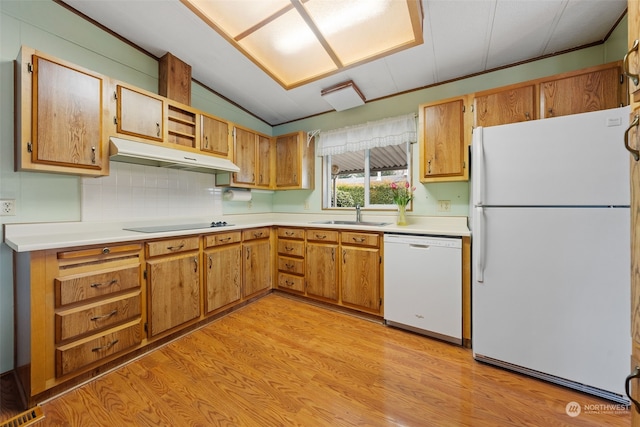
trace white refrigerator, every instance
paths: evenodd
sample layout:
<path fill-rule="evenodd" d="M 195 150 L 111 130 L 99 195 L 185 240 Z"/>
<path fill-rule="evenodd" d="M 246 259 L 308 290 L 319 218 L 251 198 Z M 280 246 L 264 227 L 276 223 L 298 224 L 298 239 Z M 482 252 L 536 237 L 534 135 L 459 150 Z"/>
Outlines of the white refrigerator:
<path fill-rule="evenodd" d="M 627 106 L 615 109 L 485 128 L 475 128 L 472 145 L 470 226 L 472 231 L 472 345 L 475 359 L 567 386 L 621 403 L 628 403 L 623 389 L 630 362 L 630 220 L 629 155 L 623 145 L 623 137 L 630 110 Z"/>

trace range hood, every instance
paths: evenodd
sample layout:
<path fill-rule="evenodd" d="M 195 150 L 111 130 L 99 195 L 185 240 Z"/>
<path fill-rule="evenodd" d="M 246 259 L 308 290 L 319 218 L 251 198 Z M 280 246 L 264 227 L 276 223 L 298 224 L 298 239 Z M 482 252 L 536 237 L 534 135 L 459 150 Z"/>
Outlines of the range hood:
<path fill-rule="evenodd" d="M 214 174 L 221 172 L 239 172 L 240 168 L 227 159 L 188 152 L 161 146 L 137 142 L 115 137 L 110 137 L 110 160 L 115 161 L 182 170 Z"/>

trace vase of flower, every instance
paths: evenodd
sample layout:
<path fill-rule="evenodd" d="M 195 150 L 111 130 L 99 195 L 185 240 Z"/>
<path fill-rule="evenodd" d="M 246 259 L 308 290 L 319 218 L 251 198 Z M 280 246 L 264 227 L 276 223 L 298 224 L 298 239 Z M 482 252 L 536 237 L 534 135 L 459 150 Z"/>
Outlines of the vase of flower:
<path fill-rule="evenodd" d="M 392 191 L 394 203 L 398 206 L 397 225 L 403 226 L 408 224 L 406 216 L 406 209 L 408 204 L 410 203 L 414 196 L 413 193 L 415 191 L 415 187 L 411 187 L 410 183 L 406 181 L 399 184 L 393 181 L 390 185 Z"/>
<path fill-rule="evenodd" d="M 407 221 L 406 216 L 406 205 L 398 205 L 397 224 L 397 225 L 402 226 L 408 225 Z"/>

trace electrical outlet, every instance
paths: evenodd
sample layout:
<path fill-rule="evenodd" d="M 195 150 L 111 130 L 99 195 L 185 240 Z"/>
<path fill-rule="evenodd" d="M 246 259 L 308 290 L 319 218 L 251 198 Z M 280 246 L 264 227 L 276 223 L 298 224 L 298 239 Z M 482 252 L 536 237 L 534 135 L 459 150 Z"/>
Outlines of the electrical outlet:
<path fill-rule="evenodd" d="M 310 204 L 308 200 L 305 200 L 304 205 L 304 210 L 309 210 L 310 208 Z"/>
<path fill-rule="evenodd" d="M 451 201 L 449 200 L 438 200 L 438 211 L 441 212 L 450 212 L 451 208 Z"/>
<path fill-rule="evenodd" d="M 16 215 L 15 202 L 15 200 L 10 200 L 6 199 L 4 200 L 0 200 L 0 216 L 12 216 Z"/>
<path fill-rule="evenodd" d="M 247 203 L 247 209 L 250 210 L 252 209 L 252 202 L 250 199 Z"/>

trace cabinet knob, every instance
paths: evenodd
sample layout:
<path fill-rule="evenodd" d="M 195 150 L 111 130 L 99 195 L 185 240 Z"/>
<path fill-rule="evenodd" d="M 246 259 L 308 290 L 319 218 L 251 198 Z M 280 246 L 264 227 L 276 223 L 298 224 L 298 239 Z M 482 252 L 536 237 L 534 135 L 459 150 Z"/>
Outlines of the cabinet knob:
<path fill-rule="evenodd" d="M 102 249 L 102 254 L 108 254 L 110 253 L 110 249 L 107 247 L 106 247 Z"/>

